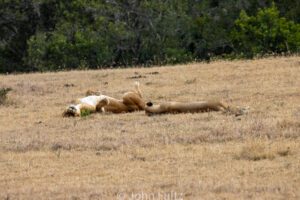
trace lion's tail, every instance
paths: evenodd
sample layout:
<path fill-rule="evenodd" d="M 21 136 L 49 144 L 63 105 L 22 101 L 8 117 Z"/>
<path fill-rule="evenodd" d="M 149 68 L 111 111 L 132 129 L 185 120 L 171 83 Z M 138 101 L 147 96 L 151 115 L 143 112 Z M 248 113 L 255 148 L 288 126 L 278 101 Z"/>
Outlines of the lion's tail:
<path fill-rule="evenodd" d="M 225 113 L 234 114 L 232 115 L 238 116 L 243 115 L 248 113 L 249 109 L 249 107 L 242 107 L 234 106 L 230 106 L 222 102 L 220 102 L 220 107 L 222 107 L 223 108 Z"/>

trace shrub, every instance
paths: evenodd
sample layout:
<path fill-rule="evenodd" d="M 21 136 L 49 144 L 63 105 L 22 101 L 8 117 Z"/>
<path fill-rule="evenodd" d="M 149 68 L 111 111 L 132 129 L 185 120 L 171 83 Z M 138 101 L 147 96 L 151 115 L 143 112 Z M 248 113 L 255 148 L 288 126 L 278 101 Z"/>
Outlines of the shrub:
<path fill-rule="evenodd" d="M 273 3 L 273 6 L 269 8 L 259 10 L 256 16 L 248 16 L 245 11 L 241 11 L 239 18 L 235 22 L 235 27 L 231 33 L 231 37 L 236 51 L 246 57 L 252 57 L 259 54 L 279 53 L 290 52 L 299 52 L 300 48 L 300 25 L 288 20 L 284 17 L 280 17 L 278 10 Z"/>
<path fill-rule="evenodd" d="M 107 38 L 102 37 L 99 33 L 88 28 L 72 27 L 72 25 L 65 23 L 55 31 L 48 35 L 44 33 L 38 34 L 30 39 L 28 43 L 28 51 L 27 64 L 35 67 L 41 71 L 49 70 L 72 69 L 83 67 L 96 68 L 99 66 L 109 66 L 112 56 L 112 51 L 107 42 L 108 42 Z"/>
<path fill-rule="evenodd" d="M 7 98 L 7 93 L 13 89 L 9 88 L 1 88 L 0 91 L 0 105 L 4 104 Z"/>

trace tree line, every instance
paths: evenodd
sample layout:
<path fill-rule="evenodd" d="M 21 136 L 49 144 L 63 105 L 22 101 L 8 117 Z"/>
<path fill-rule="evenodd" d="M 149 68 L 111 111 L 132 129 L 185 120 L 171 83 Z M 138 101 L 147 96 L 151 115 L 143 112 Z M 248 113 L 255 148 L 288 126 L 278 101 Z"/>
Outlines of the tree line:
<path fill-rule="evenodd" d="M 296 53 L 300 51 L 300 0 L 229 0 L 225 1 L 217 0 L 163 0 L 159 1 L 141 0 L 74 0 L 70 1 L 50 0 L 0 0 L 0 73 L 12 72 L 49 71 L 72 69 L 118 67 L 128 67 L 138 65 L 146 66 L 181 63 L 193 61 L 208 61 L 213 57 L 236 58 L 251 58 L 255 56 L 269 54 Z"/>

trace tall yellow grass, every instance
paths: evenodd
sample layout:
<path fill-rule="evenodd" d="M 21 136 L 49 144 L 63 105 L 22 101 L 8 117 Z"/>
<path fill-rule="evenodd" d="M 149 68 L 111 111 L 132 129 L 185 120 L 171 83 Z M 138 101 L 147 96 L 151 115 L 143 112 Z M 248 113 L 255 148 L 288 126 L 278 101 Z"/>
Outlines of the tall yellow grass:
<path fill-rule="evenodd" d="M 53 73 L 40 73 L 0 76 L 0 87 L 10 87 L 14 90 L 8 94 L 7 103 L 0 106 L 0 198 L 15 199 L 109 199 L 139 199 L 167 197 L 181 199 L 299 199 L 300 170 L 300 122 L 300 56 L 261 59 L 249 61 L 217 61 L 209 64 L 197 63 L 185 65 L 159 67 L 105 70 L 76 71 Z M 81 118 L 62 118 L 61 114 L 64 108 L 75 99 L 84 96 L 87 90 L 97 90 L 114 97 L 120 98 L 124 92 L 132 88 L 135 80 L 139 80 L 145 98 L 154 102 L 174 100 L 179 101 L 188 101 L 218 99 L 232 105 L 251 107 L 247 115 L 238 117 L 216 113 L 183 114 L 148 117 L 142 112 L 115 115 L 111 114 L 95 114 Z"/>

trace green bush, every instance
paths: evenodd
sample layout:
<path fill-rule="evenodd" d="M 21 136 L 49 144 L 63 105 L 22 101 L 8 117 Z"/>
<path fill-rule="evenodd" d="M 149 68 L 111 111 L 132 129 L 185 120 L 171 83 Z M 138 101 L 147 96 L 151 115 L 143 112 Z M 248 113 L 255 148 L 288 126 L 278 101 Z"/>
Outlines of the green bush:
<path fill-rule="evenodd" d="M 110 64 L 112 56 L 112 51 L 107 43 L 108 41 L 96 32 L 88 28 L 83 29 L 79 28 L 75 28 L 65 23 L 62 27 L 50 34 L 41 33 L 34 36 L 28 41 L 28 56 L 26 60 L 28 65 L 34 66 L 41 71 L 49 70 L 72 69 L 83 67 L 96 68 L 99 66 L 107 66 Z"/>
<path fill-rule="evenodd" d="M 300 48 L 300 25 L 288 20 L 284 17 L 280 17 L 278 10 L 273 3 L 273 6 L 269 8 L 259 10 L 256 16 L 248 16 L 245 11 L 241 11 L 239 18 L 235 22 L 235 27 L 231 34 L 232 39 L 236 52 L 246 57 L 252 57 L 256 55 L 263 54 L 275 53 L 294 52 L 299 52 Z"/>
<path fill-rule="evenodd" d="M 166 48 L 165 57 L 166 55 L 166 63 L 174 64 L 188 62 L 192 60 L 192 56 L 190 52 L 185 51 L 184 49 L 176 48 Z"/>
<path fill-rule="evenodd" d="M 9 88 L 0 88 L 0 105 L 5 103 L 5 102 L 7 98 L 7 93 L 13 89 Z"/>

